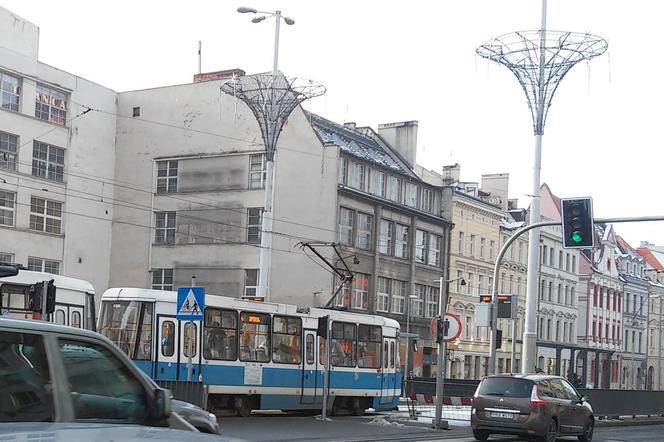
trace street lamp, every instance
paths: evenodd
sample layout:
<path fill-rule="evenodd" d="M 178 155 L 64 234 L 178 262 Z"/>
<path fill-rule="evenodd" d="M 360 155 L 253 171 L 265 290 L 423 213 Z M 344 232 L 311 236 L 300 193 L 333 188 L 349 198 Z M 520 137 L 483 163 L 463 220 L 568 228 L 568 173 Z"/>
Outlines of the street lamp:
<path fill-rule="evenodd" d="M 269 17 L 275 17 L 275 28 L 274 51 L 273 68 L 272 72 L 273 76 L 277 74 L 278 66 L 279 35 L 280 25 L 282 18 L 287 25 L 294 25 L 295 21 L 291 18 L 287 17 L 281 15 L 281 11 L 279 10 L 272 12 L 260 11 L 253 8 L 245 7 L 242 6 L 237 8 L 237 13 L 248 13 L 255 14 L 259 13 L 265 15 L 256 16 L 250 21 L 253 23 L 259 23 Z"/>
<path fill-rule="evenodd" d="M 269 275 L 271 268 L 272 228 L 273 220 L 272 205 L 273 207 L 274 163 L 270 145 L 266 140 L 267 151 L 265 190 L 265 197 L 262 216 L 261 227 L 262 233 L 261 238 L 259 262 L 259 285 L 258 292 L 265 300 L 269 302 Z M 296 22 L 290 18 L 282 16 L 279 10 L 272 12 L 259 11 L 253 8 L 241 6 L 237 8 L 237 13 L 249 13 L 253 14 L 260 13 L 264 15 L 254 17 L 251 22 L 258 23 L 271 16 L 275 17 L 275 28 L 273 66 L 270 83 L 271 95 L 268 119 L 273 122 L 278 121 L 278 109 L 274 106 L 275 98 L 275 80 L 278 74 L 278 60 L 280 23 L 283 18 L 287 25 L 292 25 Z M 266 139 L 271 138 L 263 134 Z"/>

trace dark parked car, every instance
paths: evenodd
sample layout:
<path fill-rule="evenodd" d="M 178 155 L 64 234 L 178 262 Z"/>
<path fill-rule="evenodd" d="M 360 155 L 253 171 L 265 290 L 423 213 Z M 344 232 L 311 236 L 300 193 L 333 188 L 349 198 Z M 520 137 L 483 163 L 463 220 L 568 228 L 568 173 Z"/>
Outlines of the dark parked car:
<path fill-rule="evenodd" d="M 557 376 L 541 375 L 499 375 L 486 377 L 481 381 L 473 397 L 471 417 L 471 424 L 475 440 L 486 441 L 491 434 L 505 434 L 535 437 L 540 441 L 553 442 L 557 436 L 577 436 L 580 442 L 590 442 L 593 436 L 594 420 L 592 407 L 566 379 Z"/>

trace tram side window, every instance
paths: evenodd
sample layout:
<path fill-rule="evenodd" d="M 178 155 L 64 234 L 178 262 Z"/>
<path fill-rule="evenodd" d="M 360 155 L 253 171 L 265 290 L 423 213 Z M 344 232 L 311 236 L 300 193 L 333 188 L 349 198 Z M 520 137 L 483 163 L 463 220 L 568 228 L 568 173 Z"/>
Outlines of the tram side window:
<path fill-rule="evenodd" d="M 394 341 L 391 341 L 390 344 L 390 368 L 394 368 L 395 366 L 395 345 Z"/>
<path fill-rule="evenodd" d="M 72 319 L 71 323 L 72 327 L 79 328 L 81 328 L 81 315 L 78 311 L 74 311 L 72 314 Z"/>
<path fill-rule="evenodd" d="M 173 321 L 165 321 L 162 323 L 161 342 L 161 350 L 162 356 L 169 357 L 174 355 L 175 347 L 175 339 L 174 341 L 175 333 L 175 326 Z"/>
<path fill-rule="evenodd" d="M 184 356 L 189 357 L 195 357 L 197 352 L 196 351 L 196 347 L 197 327 L 195 323 L 187 322 L 184 325 L 184 339 L 183 350 Z"/>
<path fill-rule="evenodd" d="M 381 348 L 382 336 L 380 327 L 376 326 L 362 325 L 358 325 L 358 342 L 357 346 L 358 358 L 358 368 L 373 368 L 377 369 L 381 367 Z"/>
<path fill-rule="evenodd" d="M 237 360 L 237 312 L 218 309 L 208 307 L 205 309 L 204 342 L 204 358 L 211 360 Z"/>
<path fill-rule="evenodd" d="M 332 324 L 331 357 L 331 362 L 333 366 L 352 367 L 356 366 L 356 351 L 357 343 L 356 339 L 357 335 L 356 333 L 357 329 L 355 324 L 344 323 L 340 322 L 335 322 Z"/>
<path fill-rule="evenodd" d="M 384 368 L 387 369 L 388 367 L 389 356 L 388 351 L 388 343 L 389 342 L 385 341 L 384 346 L 384 352 L 383 356 L 384 362 Z"/>
<path fill-rule="evenodd" d="M 326 342 L 326 338 L 321 336 L 319 336 L 319 364 L 321 365 L 325 365 L 326 357 L 325 350 Z"/>
<path fill-rule="evenodd" d="M 301 337 L 302 323 L 301 318 L 280 316 L 275 315 L 273 318 L 272 350 L 273 348 L 272 358 L 273 362 L 278 363 L 301 364 Z"/>
<path fill-rule="evenodd" d="M 306 338 L 306 360 L 307 364 L 314 364 L 314 336 L 313 334 L 309 334 Z"/>
<path fill-rule="evenodd" d="M 137 346 L 135 359 L 142 360 L 151 360 L 152 336 L 152 327 L 153 307 L 153 303 L 143 303 L 143 311 L 141 317 L 141 323 L 139 327 L 139 341 Z"/>
<path fill-rule="evenodd" d="M 269 349 L 270 321 L 270 315 L 254 313 L 242 312 L 240 315 L 240 360 L 250 362 L 268 362 L 270 353 Z"/>

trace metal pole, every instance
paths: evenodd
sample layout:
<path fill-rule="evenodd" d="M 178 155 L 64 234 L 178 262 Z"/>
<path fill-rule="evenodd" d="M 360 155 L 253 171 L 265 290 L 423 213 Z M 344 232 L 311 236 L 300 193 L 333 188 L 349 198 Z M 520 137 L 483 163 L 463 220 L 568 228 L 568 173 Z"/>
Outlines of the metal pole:
<path fill-rule="evenodd" d="M 43 281 L 42 284 L 42 295 L 41 304 L 42 302 L 41 311 L 41 319 L 45 321 L 48 321 L 46 312 L 47 298 L 48 287 L 49 281 Z"/>
<path fill-rule="evenodd" d="M 270 301 L 269 278 L 270 280 L 273 215 L 272 207 L 274 197 L 273 193 L 274 179 L 274 156 L 275 152 L 267 152 L 266 159 L 266 170 L 265 193 L 264 206 L 262 214 L 261 227 L 261 247 L 259 259 L 259 286 L 258 290 L 259 296 L 263 297 L 265 301 Z M 281 11 L 275 11 L 275 31 L 273 61 L 271 84 L 272 104 L 269 118 L 276 118 L 272 114 L 274 111 L 274 82 L 278 72 L 279 33 L 280 34 Z M 276 135 L 272 133 L 272 137 L 266 137 L 270 139 Z M 269 149 L 270 145 L 265 147 Z"/>
<path fill-rule="evenodd" d="M 198 73 L 201 74 L 202 72 L 202 41 L 199 40 L 198 45 Z"/>
<path fill-rule="evenodd" d="M 407 392 L 409 392 L 408 388 L 409 370 L 410 342 L 410 338 L 411 337 L 407 336 L 406 341 L 406 350 L 405 367 L 404 367 L 406 378 L 406 388 Z M 410 309 L 411 299 L 409 295 L 407 298 L 406 312 L 407 310 L 407 333 L 410 334 Z"/>
<path fill-rule="evenodd" d="M 191 319 L 189 322 L 188 320 L 189 328 L 189 341 L 188 346 L 189 350 L 188 352 L 187 375 L 187 380 L 191 382 L 192 378 L 193 364 L 192 357 L 194 346 L 193 341 L 194 343 L 194 336 L 192 335 L 194 328 L 194 323 Z M 195 287 L 196 276 L 191 276 L 191 287 Z"/>
<path fill-rule="evenodd" d="M 658 348 L 658 365 L 657 363 L 658 371 L 658 389 L 662 389 L 661 372 L 661 356 L 662 358 L 661 352 L 662 344 L 661 339 L 662 341 L 662 299 L 661 295 L 657 297 L 659 301 L 659 310 L 658 333 L 658 338 L 657 342 Z"/>
<path fill-rule="evenodd" d="M 538 261 L 540 232 L 536 230 L 530 234 L 528 252 L 527 291 L 522 351 L 522 373 L 526 373 L 535 367 L 537 355 L 536 341 L 537 337 L 536 333 L 538 277 L 537 265 Z M 535 145 L 533 169 L 532 195 L 530 213 L 530 225 L 535 224 L 541 220 L 540 209 L 540 180 L 542 149 L 542 138 L 544 126 L 544 92 L 545 86 L 544 82 L 546 62 L 545 46 L 546 40 L 546 22 L 547 0 L 542 0 L 540 36 L 540 46 L 539 79 L 536 122 L 535 129 Z M 497 303 L 494 299 L 494 308 Z"/>
<path fill-rule="evenodd" d="M 446 360 L 445 356 L 447 344 L 444 340 L 438 343 L 437 365 L 436 384 L 436 396 L 435 419 L 434 428 L 436 429 L 447 428 L 447 425 L 441 427 L 443 394 L 444 390 L 444 382 L 446 366 Z M 441 320 L 444 320 L 445 310 L 444 308 L 447 303 L 447 290 L 444 290 L 446 286 L 444 278 L 441 276 L 439 284 L 439 313 Z"/>
<path fill-rule="evenodd" d="M 329 379 L 330 357 L 330 340 L 331 336 L 330 329 L 330 315 L 327 315 L 326 324 L 326 334 L 324 350 L 325 357 L 324 364 L 324 378 L 323 393 L 322 416 L 322 420 L 326 422 L 327 416 L 327 404 L 329 392 Z"/>
<path fill-rule="evenodd" d="M 515 368 L 516 354 L 516 333 L 517 318 L 512 319 L 512 337 L 511 360 L 511 372 L 514 373 L 516 372 Z M 518 318 L 518 313 L 517 316 Z"/>
<path fill-rule="evenodd" d="M 497 304 L 499 281 L 499 271 L 503 256 L 511 244 L 523 233 L 540 227 L 561 225 L 561 222 L 555 221 L 539 222 L 525 226 L 515 232 L 506 242 L 499 251 L 494 267 L 494 273 L 493 277 L 494 285 L 492 291 L 493 296 L 492 303 L 492 327 L 489 362 L 489 374 L 495 374 L 496 358 L 496 352 L 495 345 L 497 338 L 497 308 Z M 524 369 L 526 367 L 523 352 L 525 341 L 525 337 L 522 346 L 522 360 L 521 373 L 527 373 Z"/>

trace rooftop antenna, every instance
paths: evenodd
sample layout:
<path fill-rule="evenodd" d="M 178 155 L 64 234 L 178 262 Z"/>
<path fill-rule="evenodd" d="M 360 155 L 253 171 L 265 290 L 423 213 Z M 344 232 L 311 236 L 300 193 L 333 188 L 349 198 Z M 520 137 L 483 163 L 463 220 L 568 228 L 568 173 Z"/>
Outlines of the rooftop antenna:
<path fill-rule="evenodd" d="M 480 56 L 505 66 L 515 75 L 526 95 L 533 123 L 535 142 L 530 225 L 541 221 L 540 210 L 540 181 L 542 137 L 548 112 L 554 93 L 564 77 L 576 63 L 599 56 L 607 50 L 608 44 L 604 38 L 587 33 L 580 33 L 561 31 L 550 31 L 546 29 L 547 0 L 542 0 L 541 17 L 541 26 L 539 30 L 522 31 L 506 34 L 482 44 L 476 51 Z M 521 372 L 526 373 L 537 364 L 536 325 L 538 250 L 540 235 L 539 229 L 533 229 L 529 234 L 528 267 L 525 327 L 523 339 Z M 497 337 L 497 292 L 493 295 L 492 335 L 490 349 L 489 374 L 496 373 L 496 352 L 494 348 Z M 493 286 L 497 288 L 497 280 Z"/>
<path fill-rule="evenodd" d="M 200 39 L 198 42 L 198 74 L 201 74 L 202 72 L 202 42 Z"/>

